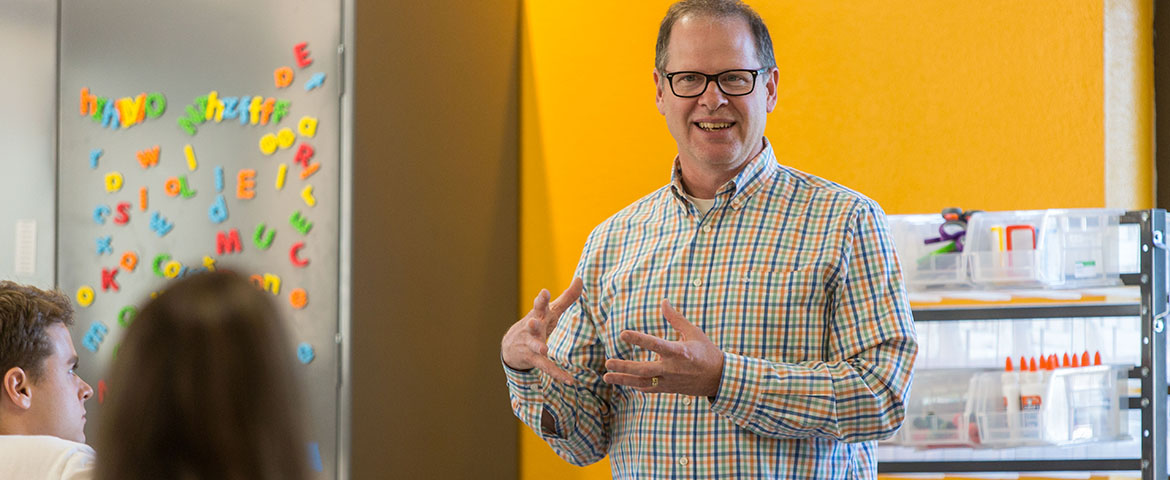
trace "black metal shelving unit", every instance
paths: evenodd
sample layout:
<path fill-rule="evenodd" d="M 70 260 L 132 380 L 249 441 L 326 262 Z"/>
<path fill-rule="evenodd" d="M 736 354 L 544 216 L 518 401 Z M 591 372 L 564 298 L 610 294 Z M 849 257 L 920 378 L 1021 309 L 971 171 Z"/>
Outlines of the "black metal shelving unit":
<path fill-rule="evenodd" d="M 914 309 L 915 322 L 971 320 L 1020 320 L 1052 318 L 1139 316 L 1141 326 L 1141 364 L 1131 369 L 1130 378 L 1140 379 L 1141 395 L 1130 399 L 1129 407 L 1141 411 L 1141 451 L 1130 458 L 1094 459 L 1050 459 L 999 461 L 878 461 L 878 473 L 968 473 L 1001 472 L 1139 471 L 1143 480 L 1170 479 L 1167 458 L 1168 434 L 1167 427 L 1167 401 L 1170 397 L 1167 378 L 1166 334 L 1167 302 L 1170 297 L 1170 283 L 1166 280 L 1170 267 L 1166 243 L 1167 212 L 1163 208 L 1126 212 L 1121 218 L 1121 224 L 1137 224 L 1140 228 L 1140 272 L 1122 275 L 1123 284 L 1139 287 L 1141 294 L 1140 303 L 1122 304 L 1087 304 L 993 307 L 974 307 Z"/>

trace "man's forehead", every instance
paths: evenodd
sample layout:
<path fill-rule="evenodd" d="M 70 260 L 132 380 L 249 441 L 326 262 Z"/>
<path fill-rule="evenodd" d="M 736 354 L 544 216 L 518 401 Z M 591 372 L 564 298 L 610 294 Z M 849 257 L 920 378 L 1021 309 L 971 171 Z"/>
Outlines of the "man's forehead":
<path fill-rule="evenodd" d="M 689 69 L 714 66 L 722 69 L 749 68 L 757 66 L 745 64 L 749 62 L 754 63 L 756 56 L 755 44 L 748 22 L 743 18 L 735 16 L 688 15 L 679 19 L 672 27 L 666 57 L 668 70 Z M 722 65 L 698 65 L 716 63 Z"/>

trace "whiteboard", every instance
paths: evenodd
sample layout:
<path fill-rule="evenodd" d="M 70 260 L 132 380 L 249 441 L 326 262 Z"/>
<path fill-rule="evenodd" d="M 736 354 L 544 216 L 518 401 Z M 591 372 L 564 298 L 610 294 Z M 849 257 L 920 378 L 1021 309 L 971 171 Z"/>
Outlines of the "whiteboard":
<path fill-rule="evenodd" d="M 339 305 L 340 142 L 342 6 L 339 1 L 296 0 L 151 2 L 144 0 L 64 1 L 60 8 L 57 173 L 58 286 L 73 298 L 77 312 L 72 334 L 81 358 L 81 375 L 98 390 L 88 406 L 87 437 L 94 439 L 101 424 L 106 376 L 123 331 L 151 293 L 165 289 L 169 280 L 214 264 L 214 268 L 230 267 L 267 285 L 288 320 L 294 350 L 306 355 L 288 359 L 299 366 L 309 413 L 307 460 L 321 478 L 335 478 L 348 461 L 339 449 L 340 344 Z"/>

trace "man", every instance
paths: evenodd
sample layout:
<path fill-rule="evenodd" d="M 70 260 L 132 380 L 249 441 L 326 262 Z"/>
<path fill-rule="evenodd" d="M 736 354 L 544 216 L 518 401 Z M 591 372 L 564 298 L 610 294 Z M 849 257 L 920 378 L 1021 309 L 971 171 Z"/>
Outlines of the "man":
<path fill-rule="evenodd" d="M 72 306 L 64 295 L 6 281 L 0 281 L 0 372 L 3 382 L 0 392 L 0 479 L 87 479 L 92 477 L 94 451 L 84 443 L 85 402 L 93 393 L 92 388 L 76 374 L 78 358 L 67 326 L 72 324 Z"/>
<path fill-rule="evenodd" d="M 765 117 L 776 106 L 778 75 L 768 31 L 757 13 L 737 0 L 687 0 L 671 6 L 659 30 L 654 75 L 658 108 L 679 148 L 669 184 L 634 203 L 599 225 L 588 238 L 572 285 L 551 304 L 547 290 L 539 293 L 532 309 L 502 339 L 502 355 L 514 412 L 561 456 L 576 465 L 590 464 L 609 454 L 615 478 L 875 478 L 875 441 L 891 436 L 901 425 L 917 348 L 910 312 L 884 214 L 876 203 L 840 185 L 779 165 L 764 134 Z"/>

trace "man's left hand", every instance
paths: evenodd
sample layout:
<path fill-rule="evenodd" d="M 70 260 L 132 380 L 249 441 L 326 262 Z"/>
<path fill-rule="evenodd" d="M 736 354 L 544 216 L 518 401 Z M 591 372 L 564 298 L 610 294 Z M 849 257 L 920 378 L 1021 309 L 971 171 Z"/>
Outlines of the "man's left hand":
<path fill-rule="evenodd" d="M 713 397 L 717 394 L 722 375 L 723 363 L 723 353 L 705 334 L 702 330 L 688 321 L 665 298 L 661 303 L 662 314 L 679 334 L 679 341 L 670 341 L 631 330 L 621 331 L 620 340 L 657 353 L 657 360 L 643 362 L 614 359 L 607 360 L 605 366 L 608 371 L 603 378 L 608 383 L 627 386 L 647 393 L 676 393 L 688 395 Z"/>

